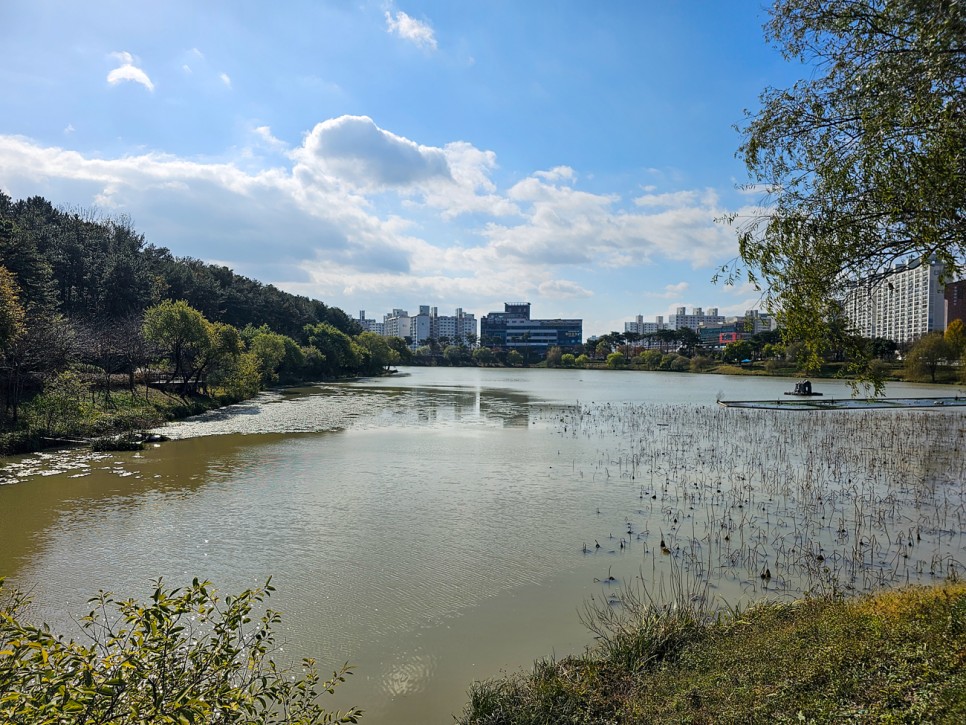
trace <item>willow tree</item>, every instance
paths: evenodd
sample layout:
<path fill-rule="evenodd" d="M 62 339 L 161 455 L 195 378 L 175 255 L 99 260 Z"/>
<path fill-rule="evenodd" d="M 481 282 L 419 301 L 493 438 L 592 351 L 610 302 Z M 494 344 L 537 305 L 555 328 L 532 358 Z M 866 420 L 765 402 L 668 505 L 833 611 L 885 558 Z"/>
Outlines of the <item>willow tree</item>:
<path fill-rule="evenodd" d="M 745 273 L 765 293 L 788 335 L 804 342 L 808 367 L 816 368 L 837 333 L 823 322 L 836 316 L 836 306 L 850 282 L 886 269 L 892 262 L 936 258 L 945 263 L 949 278 L 962 271 L 966 238 L 966 4 L 959 0 L 777 0 L 764 31 L 788 60 L 803 63 L 808 76 L 788 88 L 767 88 L 762 92 L 760 110 L 747 114 L 739 154 L 749 170 L 751 186 L 764 194 L 759 213 L 731 220 L 737 225 L 741 260 L 723 270 L 733 280 Z"/>

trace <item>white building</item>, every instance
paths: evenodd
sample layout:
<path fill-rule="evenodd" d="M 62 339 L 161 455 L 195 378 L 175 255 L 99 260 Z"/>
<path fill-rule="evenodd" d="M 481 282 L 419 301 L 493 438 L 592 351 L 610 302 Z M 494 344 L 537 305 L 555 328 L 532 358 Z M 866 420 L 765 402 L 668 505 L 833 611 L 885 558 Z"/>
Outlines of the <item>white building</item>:
<path fill-rule="evenodd" d="M 945 330 L 945 306 L 943 277 L 944 265 L 934 259 L 925 264 L 918 261 L 894 266 L 885 272 L 854 282 L 847 293 L 844 302 L 844 313 L 857 333 L 868 338 L 881 337 L 899 343 L 910 342 L 929 332 Z"/>
<path fill-rule="evenodd" d="M 624 332 L 631 332 L 641 334 L 651 334 L 659 330 L 668 329 L 668 324 L 664 321 L 663 316 L 657 316 L 654 322 L 644 322 L 642 315 L 638 315 L 634 321 L 624 323 Z"/>
<path fill-rule="evenodd" d="M 718 307 L 711 308 L 705 313 L 703 309 L 699 307 L 692 308 L 692 312 L 687 315 L 685 307 L 678 307 L 675 314 L 669 315 L 668 320 L 668 325 L 669 329 L 675 330 L 686 327 L 696 331 L 701 325 L 715 325 L 724 323 L 726 321 L 725 317 L 718 314 Z"/>
<path fill-rule="evenodd" d="M 645 322 L 642 315 L 638 315 L 634 321 L 624 322 L 624 332 L 631 332 L 645 335 L 666 329 L 675 330 L 686 327 L 695 330 L 722 326 L 738 322 L 748 322 L 747 329 L 749 333 L 754 334 L 767 330 L 777 329 L 777 321 L 773 316 L 758 310 L 746 310 L 744 317 L 727 317 L 720 315 L 717 307 L 708 308 L 707 313 L 701 307 L 693 308 L 689 315 L 684 307 L 678 307 L 676 314 L 670 315 L 666 323 L 663 316 L 657 316 L 654 322 Z"/>
<path fill-rule="evenodd" d="M 643 316 L 638 315 L 634 321 L 624 323 L 624 332 L 635 332 L 641 334 L 647 334 L 666 329 L 674 330 L 685 327 L 697 330 L 699 326 L 720 324 L 726 321 L 725 317 L 718 314 L 718 308 L 709 308 L 706 314 L 701 307 L 693 308 L 691 314 L 686 313 L 686 307 L 678 307 L 675 314 L 669 315 L 666 323 L 663 316 L 657 316 L 654 322 L 644 322 Z"/>
<path fill-rule="evenodd" d="M 391 313 L 384 315 L 383 330 L 383 335 L 389 337 L 396 337 L 405 338 L 410 336 L 411 319 L 407 311 L 399 308 L 394 308 Z"/>
<path fill-rule="evenodd" d="M 467 313 L 461 308 L 456 308 L 454 316 L 439 316 L 435 306 L 431 310 L 431 324 L 432 336 L 439 340 L 446 339 L 453 344 L 469 344 L 477 339 L 477 323 L 475 317 L 472 313 Z"/>
<path fill-rule="evenodd" d="M 477 322 L 473 314 L 464 312 L 462 308 L 457 308 L 454 316 L 439 315 L 437 308 L 426 305 L 420 305 L 418 315 L 412 315 L 400 308 L 396 308 L 384 317 L 381 334 L 388 337 L 410 338 L 409 347 L 414 350 L 427 343 L 430 338 L 437 340 L 445 339 L 448 344 L 469 344 L 477 339 Z"/>

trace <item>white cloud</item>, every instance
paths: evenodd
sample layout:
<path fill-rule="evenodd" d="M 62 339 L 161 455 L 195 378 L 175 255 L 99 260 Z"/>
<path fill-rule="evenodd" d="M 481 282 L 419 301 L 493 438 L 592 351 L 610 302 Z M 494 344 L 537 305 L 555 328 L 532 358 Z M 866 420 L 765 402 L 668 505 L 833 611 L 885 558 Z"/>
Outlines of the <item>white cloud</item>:
<path fill-rule="evenodd" d="M 659 209 L 648 214 L 625 209 L 619 196 L 593 194 L 577 190 L 566 184 L 547 183 L 545 179 L 567 177 L 539 172 L 509 188 L 506 196 L 520 206 L 524 221 L 512 225 L 492 223 L 484 230 L 495 250 L 502 256 L 535 262 L 616 267 L 650 264 L 655 258 L 685 261 L 697 268 L 736 253 L 734 235 L 713 221 L 721 214 L 715 193 L 706 190 L 666 195 Z"/>
<path fill-rule="evenodd" d="M 538 287 L 538 291 L 542 296 L 553 299 L 562 299 L 585 298 L 592 297 L 593 293 L 572 280 L 557 279 L 542 282 Z"/>
<path fill-rule="evenodd" d="M 573 169 L 567 166 L 558 166 L 548 171 L 538 171 L 533 174 L 536 177 L 549 182 L 564 181 L 576 181 L 576 175 Z"/>
<path fill-rule="evenodd" d="M 404 188 L 437 180 L 453 180 L 446 157 L 441 149 L 419 145 L 409 140 L 379 128 L 370 118 L 363 116 L 344 116 L 317 124 L 306 137 L 302 146 L 292 154 L 297 163 L 296 172 L 305 175 L 322 175 L 329 176 L 358 188 Z"/>
<path fill-rule="evenodd" d="M 696 203 L 698 196 L 698 192 L 691 190 L 686 191 L 682 191 L 659 194 L 648 193 L 633 200 L 636 206 L 649 208 L 652 207 L 674 207 Z"/>
<path fill-rule="evenodd" d="M 135 58 L 129 52 L 123 51 L 110 54 L 122 64 L 118 67 L 110 71 L 107 76 L 107 82 L 113 86 L 123 81 L 129 81 L 141 84 L 150 91 L 153 92 L 155 87 L 153 83 L 146 73 L 140 68 L 135 65 Z"/>
<path fill-rule="evenodd" d="M 507 217 L 519 217 L 520 211 L 516 204 L 498 192 L 497 188 L 491 177 L 498 167 L 495 153 L 478 149 L 471 144 L 462 141 L 447 144 L 442 150 L 451 174 L 448 179 L 438 178 L 436 182 L 423 185 L 423 200 L 428 207 L 438 210 L 443 219 L 451 220 L 465 214 L 481 214 L 496 218 Z"/>
<path fill-rule="evenodd" d="M 68 125 L 64 128 L 63 133 L 67 135 L 73 134 L 74 133 L 76 129 L 74 128 L 72 124 L 68 123 Z"/>
<path fill-rule="evenodd" d="M 677 297 L 683 294 L 690 288 L 690 284 L 687 282 L 680 282 L 678 283 L 665 285 L 664 292 L 662 296 L 671 298 L 673 297 Z"/>
<path fill-rule="evenodd" d="M 64 148 L 45 147 L 22 137 L 0 135 L 0 165 L 6 192 L 19 198 L 40 193 L 59 203 L 93 204 L 130 215 L 151 243 L 206 260 L 218 260 L 243 274 L 340 305 L 348 295 L 366 308 L 392 297 L 397 305 L 413 300 L 431 304 L 497 309 L 504 300 L 558 301 L 558 310 L 539 313 L 581 316 L 579 300 L 603 299 L 597 286 L 614 268 L 664 265 L 667 269 L 655 295 L 671 301 L 689 294 L 687 275 L 682 265 L 697 267 L 724 262 L 736 254 L 733 232 L 712 221 L 723 212 L 712 190 L 651 191 L 662 203 L 641 205 L 617 194 L 595 194 L 577 188 L 577 172 L 565 166 L 537 172 L 505 189 L 496 182 L 497 154 L 460 140 L 439 147 L 424 146 L 379 127 L 368 117 L 345 116 L 318 123 L 293 150 L 267 126 L 252 127 L 248 146 L 237 150 L 234 160 L 215 164 L 155 153 L 101 159 Z"/>
<path fill-rule="evenodd" d="M 432 27 L 428 24 L 411 17 L 402 11 L 398 11 L 394 16 L 391 10 L 386 10 L 385 15 L 388 32 L 413 43 L 418 47 L 429 50 L 436 50 L 437 44 Z"/>
<path fill-rule="evenodd" d="M 254 132 L 259 140 L 266 146 L 275 150 L 286 150 L 288 147 L 286 143 L 273 135 L 270 126 L 260 126 L 255 128 L 254 127 Z"/>
<path fill-rule="evenodd" d="M 230 77 L 227 73 L 223 72 L 219 74 L 219 78 L 224 85 L 230 89 L 232 86 L 232 82 Z"/>

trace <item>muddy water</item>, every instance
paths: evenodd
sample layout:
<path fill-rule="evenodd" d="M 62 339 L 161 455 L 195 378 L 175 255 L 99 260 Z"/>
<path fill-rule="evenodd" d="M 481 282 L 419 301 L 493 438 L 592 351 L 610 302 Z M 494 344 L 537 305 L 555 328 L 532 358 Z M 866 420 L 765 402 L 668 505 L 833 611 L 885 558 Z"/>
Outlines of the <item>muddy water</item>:
<path fill-rule="evenodd" d="M 0 473 L 0 575 L 33 594 L 33 615 L 66 630 L 98 588 L 144 596 L 158 576 L 173 586 L 201 576 L 227 593 L 274 579 L 273 607 L 283 612 L 284 657 L 315 656 L 327 670 L 349 660 L 357 672 L 330 703 L 365 707 L 370 723 L 446 723 L 461 709 L 469 682 L 527 666 L 536 657 L 580 651 L 591 639 L 576 613 L 586 601 L 608 602 L 619 585 L 643 580 L 654 592 L 674 569 L 684 573 L 706 597 L 734 603 L 763 596 L 790 597 L 833 577 L 844 587 L 862 589 L 888 581 L 927 581 L 961 565 L 963 540 L 963 417 L 952 412 L 870 414 L 770 414 L 718 409 L 714 398 L 774 398 L 791 387 L 790 381 L 646 373 L 416 369 L 398 377 L 291 390 L 165 429 L 174 440 L 137 453 L 95 455 L 67 452 L 12 460 Z M 933 395 L 937 389 L 892 386 L 890 395 Z M 847 386 L 822 382 L 826 394 L 847 395 Z"/>

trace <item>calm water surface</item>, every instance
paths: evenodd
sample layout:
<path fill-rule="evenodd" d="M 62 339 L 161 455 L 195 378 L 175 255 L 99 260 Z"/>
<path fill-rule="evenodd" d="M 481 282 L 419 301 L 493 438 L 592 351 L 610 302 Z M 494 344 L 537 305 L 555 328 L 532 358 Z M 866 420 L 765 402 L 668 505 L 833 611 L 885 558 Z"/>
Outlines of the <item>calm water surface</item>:
<path fill-rule="evenodd" d="M 208 577 L 225 593 L 273 580 L 286 656 L 316 656 L 325 672 L 348 660 L 357 672 L 329 704 L 363 706 L 369 723 L 446 723 L 461 710 L 469 682 L 526 667 L 538 656 L 579 652 L 591 639 L 576 614 L 586 601 L 608 602 L 619 585 L 642 581 L 656 592 L 674 569 L 705 586 L 708 597 L 733 604 L 763 596 L 791 597 L 823 580 L 858 589 L 896 581 L 927 581 L 961 567 L 963 556 L 964 419 L 961 411 L 917 413 L 773 413 L 720 409 L 714 400 L 777 398 L 793 384 L 789 380 L 632 372 L 415 368 L 393 377 L 288 390 L 164 429 L 174 440 L 135 454 L 54 453 L 11 460 L 0 474 L 0 524 L 0 575 L 33 595 L 33 615 L 66 629 L 98 588 L 144 597 L 158 576 L 173 586 Z M 950 388 L 891 385 L 889 395 L 953 394 Z M 848 396 L 847 384 L 819 381 L 825 395 Z"/>

